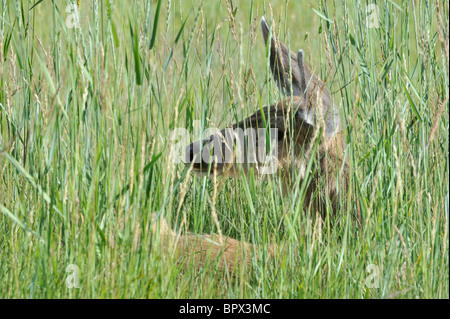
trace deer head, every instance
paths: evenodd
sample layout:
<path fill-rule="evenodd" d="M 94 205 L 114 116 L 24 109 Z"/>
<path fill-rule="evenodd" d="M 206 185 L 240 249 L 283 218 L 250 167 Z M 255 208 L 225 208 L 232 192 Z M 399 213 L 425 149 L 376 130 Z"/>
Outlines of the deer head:
<path fill-rule="evenodd" d="M 270 66 L 273 77 L 280 90 L 287 98 L 275 105 L 265 107 L 242 121 L 220 131 L 203 140 L 197 141 L 191 144 L 186 148 L 185 157 L 186 164 L 193 164 L 193 171 L 198 174 L 211 177 L 215 174 L 225 176 L 238 176 L 239 163 L 246 174 L 252 166 L 262 174 L 268 174 L 275 173 L 278 167 L 283 167 L 294 162 L 300 163 L 311 140 L 314 131 L 323 126 L 323 139 L 325 143 L 335 136 L 339 128 L 339 115 L 337 109 L 332 103 L 330 93 L 323 82 L 318 78 L 304 62 L 304 53 L 300 49 L 296 56 L 272 33 L 266 20 L 262 16 L 261 23 L 262 34 L 269 53 Z M 287 159 L 292 153 L 293 148 L 295 160 Z M 266 171 L 268 158 L 271 166 Z M 273 149 L 267 148 L 270 143 Z M 266 137 L 270 138 L 269 144 Z"/>

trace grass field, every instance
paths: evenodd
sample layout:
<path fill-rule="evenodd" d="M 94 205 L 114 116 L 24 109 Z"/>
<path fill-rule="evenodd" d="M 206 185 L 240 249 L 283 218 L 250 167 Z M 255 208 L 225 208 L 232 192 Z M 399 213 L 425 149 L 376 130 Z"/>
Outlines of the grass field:
<path fill-rule="evenodd" d="M 79 1 L 79 24 L 68 0 L 38 1 L 0 0 L 0 298 L 449 298 L 449 56 L 448 51 L 449 1 L 376 1 L 376 7 L 370 7 L 372 1 L 156 1 Z M 251 177 L 225 180 L 223 185 L 187 173 L 186 165 L 174 163 L 172 129 L 186 128 L 194 141 L 206 127 L 223 128 L 282 98 L 271 76 L 259 23 L 262 15 L 275 23 L 275 33 L 295 52 L 301 47 L 305 52 L 305 61 L 325 80 L 339 109 L 347 144 L 346 153 L 351 169 L 351 188 L 340 213 L 327 215 L 324 223 L 301 205 L 301 187 L 281 197 L 277 177 L 261 182 Z M 218 233 L 250 242 L 263 257 L 269 244 L 277 242 L 283 250 L 276 260 L 255 260 L 250 269 L 238 264 L 235 279 L 230 273 L 216 272 L 213 259 L 207 269 L 199 269 L 194 262 L 184 262 L 182 257 L 167 253 L 150 230 L 153 213 L 161 213 L 177 230 L 200 235 Z M 360 198 L 362 227 L 356 226 L 354 197 Z"/>

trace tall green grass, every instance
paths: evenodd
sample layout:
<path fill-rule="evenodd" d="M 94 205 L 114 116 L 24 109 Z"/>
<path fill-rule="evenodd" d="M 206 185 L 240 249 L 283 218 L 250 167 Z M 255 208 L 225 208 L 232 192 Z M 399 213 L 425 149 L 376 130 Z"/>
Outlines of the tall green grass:
<path fill-rule="evenodd" d="M 366 28 L 368 1 L 336 1 L 305 4 L 300 1 L 80 1 L 80 28 L 68 28 L 67 21 L 73 22 L 66 1 L 0 1 L 0 298 L 9 298 L 333 298 L 449 298 L 449 248 L 448 128 L 449 124 L 448 1 L 378 1 L 380 28 Z M 176 127 L 188 128 L 193 141 L 205 127 L 225 127 L 282 98 L 272 80 L 259 25 L 261 15 L 275 22 L 275 33 L 295 52 L 302 47 L 306 62 L 325 80 L 340 110 L 347 146 L 345 154 L 351 166 L 351 191 L 336 216 L 328 215 L 323 225 L 311 210 L 302 208 L 300 187 L 287 196 L 281 196 L 277 177 L 260 183 L 251 177 L 224 181 L 223 185 L 188 174 L 186 166 L 174 163 L 172 131 Z M 177 230 L 196 234 L 219 233 L 252 243 L 262 257 L 269 244 L 279 242 L 281 254 L 275 261 L 253 259 L 251 270 L 239 264 L 235 279 L 230 274 L 214 271 L 214 260 L 207 270 L 160 249 L 159 239 L 150 232 L 154 212 L 166 217 Z M 72 274 L 69 264 L 79 267 L 80 288 L 67 288 L 66 281 Z M 356 225 L 353 198 L 360 200 L 362 227 Z M 370 286 L 378 272 L 378 287 Z"/>

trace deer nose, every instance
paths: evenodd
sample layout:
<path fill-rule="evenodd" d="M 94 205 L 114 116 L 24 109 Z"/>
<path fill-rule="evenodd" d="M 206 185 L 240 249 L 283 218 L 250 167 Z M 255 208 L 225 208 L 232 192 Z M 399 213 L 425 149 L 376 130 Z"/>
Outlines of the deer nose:
<path fill-rule="evenodd" d="M 194 161 L 194 149 L 193 144 L 189 144 L 186 148 L 185 153 L 185 164 L 189 165 L 190 164 Z"/>
<path fill-rule="evenodd" d="M 201 164 L 202 163 L 201 156 L 201 151 L 200 144 L 197 142 L 188 145 L 185 150 L 185 163 L 186 165 L 190 165 L 194 162 L 193 166 L 194 168 L 198 168 Z"/>

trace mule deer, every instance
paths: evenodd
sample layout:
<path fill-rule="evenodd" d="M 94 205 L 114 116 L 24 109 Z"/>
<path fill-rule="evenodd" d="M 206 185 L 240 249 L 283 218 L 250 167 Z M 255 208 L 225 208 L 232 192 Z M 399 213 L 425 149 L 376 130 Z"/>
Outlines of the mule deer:
<path fill-rule="evenodd" d="M 233 131 L 251 128 L 270 128 L 275 132 L 273 141 L 277 149 L 275 160 L 278 169 L 274 173 L 281 177 L 283 193 L 296 186 L 300 185 L 305 177 L 309 176 L 310 182 L 305 195 L 304 204 L 323 214 L 326 210 L 325 204 L 327 197 L 332 206 L 333 211 L 337 210 L 338 192 L 346 192 L 348 169 L 343 155 L 344 147 L 339 128 L 340 122 L 337 107 L 333 105 L 330 93 L 325 85 L 304 62 L 304 53 L 300 49 L 296 56 L 270 32 L 270 28 L 264 17 L 261 18 L 261 27 L 265 44 L 269 46 L 270 67 L 275 81 L 281 91 L 287 98 L 275 105 L 265 107 L 251 116 L 232 126 L 232 130 L 226 129 L 204 140 L 191 143 L 186 150 L 186 164 L 192 165 L 193 171 L 201 175 L 210 177 L 216 176 L 235 177 L 248 173 L 252 167 L 259 171 L 265 160 L 257 156 L 250 156 L 251 147 Z M 219 259 L 219 268 L 233 269 L 236 262 L 251 264 L 251 257 L 256 254 L 251 244 L 217 235 L 197 236 L 191 234 L 179 235 L 174 232 L 165 221 L 160 221 L 160 234 L 165 240 L 172 241 L 177 238 L 176 250 L 180 254 L 197 258 L 201 262 L 205 262 L 207 257 Z M 313 171 L 307 172 L 307 166 L 313 154 L 317 164 Z M 268 250 L 269 257 L 273 257 L 279 251 L 277 245 L 271 245 Z M 247 136 L 247 141 L 253 138 L 257 144 L 264 134 Z M 239 149 L 244 153 L 239 162 Z M 312 152 L 316 144 L 316 151 Z"/>

